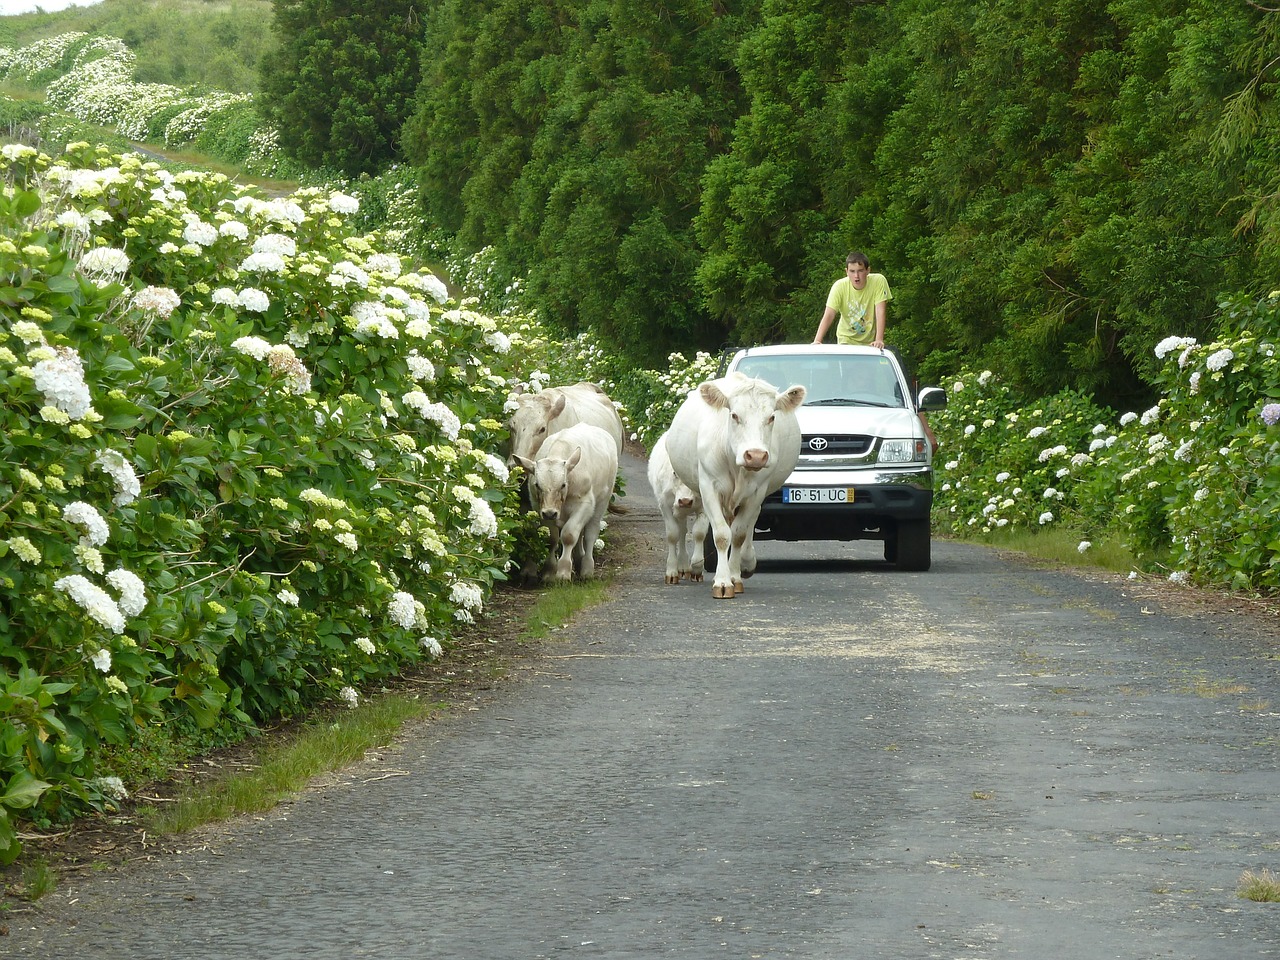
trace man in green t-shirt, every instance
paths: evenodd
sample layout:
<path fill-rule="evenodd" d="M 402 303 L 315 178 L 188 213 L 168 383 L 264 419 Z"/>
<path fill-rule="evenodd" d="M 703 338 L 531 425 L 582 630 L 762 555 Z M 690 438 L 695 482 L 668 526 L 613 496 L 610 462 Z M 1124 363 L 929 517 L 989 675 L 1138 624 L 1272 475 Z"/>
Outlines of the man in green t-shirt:
<path fill-rule="evenodd" d="M 820 345 L 833 322 L 838 315 L 837 343 L 865 345 L 884 350 L 888 300 L 892 300 L 892 293 L 884 275 L 869 272 L 869 259 L 864 253 L 856 251 L 848 254 L 846 261 L 846 276 L 836 281 L 831 288 L 813 342 Z M 936 451 L 939 444 L 924 412 L 919 410 L 918 415 L 932 449 Z"/>
<path fill-rule="evenodd" d="M 820 320 L 814 340 L 815 344 L 821 344 L 831 324 L 838 315 L 837 342 L 841 344 L 859 344 L 884 349 L 887 302 L 893 298 L 886 278 L 882 274 L 870 273 L 868 256 L 860 252 L 853 252 L 848 255 L 846 263 L 846 276 L 836 281 L 830 289 L 823 314 Z"/>

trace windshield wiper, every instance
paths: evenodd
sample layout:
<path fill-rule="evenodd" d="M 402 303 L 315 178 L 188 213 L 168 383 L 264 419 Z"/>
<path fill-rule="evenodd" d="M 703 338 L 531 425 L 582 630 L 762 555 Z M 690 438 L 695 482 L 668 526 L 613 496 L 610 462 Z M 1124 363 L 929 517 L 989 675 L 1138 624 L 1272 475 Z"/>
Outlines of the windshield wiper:
<path fill-rule="evenodd" d="M 887 402 L 862 399 L 837 397 L 838 398 L 826 398 L 812 401 L 808 401 L 803 405 L 810 406 L 839 405 L 858 405 L 884 407 L 887 408 L 895 405 Z"/>

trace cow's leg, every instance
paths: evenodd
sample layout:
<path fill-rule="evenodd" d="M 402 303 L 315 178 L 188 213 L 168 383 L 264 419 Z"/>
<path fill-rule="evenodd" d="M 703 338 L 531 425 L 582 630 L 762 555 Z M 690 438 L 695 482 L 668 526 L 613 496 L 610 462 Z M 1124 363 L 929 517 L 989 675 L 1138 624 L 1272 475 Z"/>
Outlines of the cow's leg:
<path fill-rule="evenodd" d="M 685 576 L 691 576 L 688 542 L 688 532 L 689 510 L 685 507 L 675 506 L 672 518 L 672 525 L 667 527 L 668 549 L 668 578 L 670 577 L 672 564 L 674 561 L 676 581 L 668 579 L 669 583 L 678 581 Z M 670 554 L 674 548 L 674 557 Z"/>
<path fill-rule="evenodd" d="M 693 513 L 691 528 L 692 548 L 690 556 L 690 576 L 691 582 L 702 582 L 704 577 L 704 554 L 706 534 L 709 527 L 709 522 L 704 512 L 699 510 Z"/>
<path fill-rule="evenodd" d="M 581 573 L 583 562 L 584 550 L 588 551 L 593 548 L 593 540 L 591 546 L 583 543 L 583 532 L 594 503 L 579 503 L 573 507 L 560 532 L 560 540 L 562 552 L 554 576 L 560 580 L 570 580 L 576 570 Z"/>
<path fill-rule="evenodd" d="M 757 564 L 757 558 L 754 546 L 754 522 L 747 527 L 746 538 L 742 546 L 741 565 L 741 573 L 744 580 L 751 577 L 755 572 Z"/>
<path fill-rule="evenodd" d="M 555 580 L 571 580 L 572 568 L 572 553 L 575 542 L 569 530 L 569 523 L 551 529 L 552 545 L 545 575 Z"/>
<path fill-rule="evenodd" d="M 599 535 L 603 518 L 603 509 L 592 513 L 588 520 L 579 537 L 579 561 L 577 565 L 577 574 L 584 579 L 593 579 L 595 570 L 594 555 L 595 543 Z M 603 506 L 607 508 L 608 500 L 606 496 Z"/>
<path fill-rule="evenodd" d="M 709 476 L 703 474 L 700 478 L 700 492 L 716 546 L 718 559 L 716 573 L 712 589 L 713 598 L 721 599 L 734 598 L 736 593 L 730 568 L 732 532 L 730 528 L 731 516 L 727 516 L 719 494 Z"/>
<path fill-rule="evenodd" d="M 743 545 L 746 539 L 746 534 L 741 528 L 742 512 L 735 515 L 731 525 L 730 576 L 735 594 L 743 593 L 744 588 L 742 572 Z"/>
<path fill-rule="evenodd" d="M 667 549 L 664 582 L 668 584 L 679 584 L 681 569 L 678 562 L 678 542 L 682 534 L 677 517 L 673 514 L 671 505 L 663 498 L 659 504 L 663 518 L 666 534 Z"/>

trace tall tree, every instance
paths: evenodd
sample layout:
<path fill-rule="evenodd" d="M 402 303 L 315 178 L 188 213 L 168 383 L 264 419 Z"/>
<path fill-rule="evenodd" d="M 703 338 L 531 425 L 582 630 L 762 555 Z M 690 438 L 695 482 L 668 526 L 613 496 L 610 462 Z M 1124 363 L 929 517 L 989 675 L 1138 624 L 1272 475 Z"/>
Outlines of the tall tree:
<path fill-rule="evenodd" d="M 648 363 L 662 362 L 672 349 L 714 346 L 725 337 L 700 307 L 691 282 L 699 254 L 691 223 L 707 158 L 723 148 L 725 133 L 739 109 L 730 58 L 740 20 L 736 4 L 710 0 L 678 0 L 640 5 L 619 0 L 444 2 L 431 16 L 426 74 L 404 135 L 409 156 L 420 177 L 428 209 L 456 233 L 463 248 L 492 245 L 528 276 L 528 293 L 549 319 L 572 331 L 591 327 L 614 341 L 621 352 Z"/>
<path fill-rule="evenodd" d="M 419 53 L 424 31 L 418 0 L 379 0 L 378 4 L 345 0 L 273 0 L 275 30 L 280 47 L 261 64 L 262 107 L 265 117 L 278 129 L 282 149 L 305 164 L 336 169 L 348 175 L 374 173 L 399 158 L 398 137 L 420 78 Z"/>

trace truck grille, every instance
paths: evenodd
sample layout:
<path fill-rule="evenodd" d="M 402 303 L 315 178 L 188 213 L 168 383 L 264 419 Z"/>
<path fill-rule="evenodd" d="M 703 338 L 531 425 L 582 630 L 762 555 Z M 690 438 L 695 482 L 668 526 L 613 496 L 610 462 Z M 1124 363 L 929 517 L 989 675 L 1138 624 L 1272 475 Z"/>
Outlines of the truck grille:
<path fill-rule="evenodd" d="M 801 440 L 801 456 L 820 456 L 824 457 L 859 456 L 866 454 L 871 447 L 874 438 L 867 435 L 821 434 L 803 434 Z M 824 442 L 825 447 L 818 449 Z"/>

